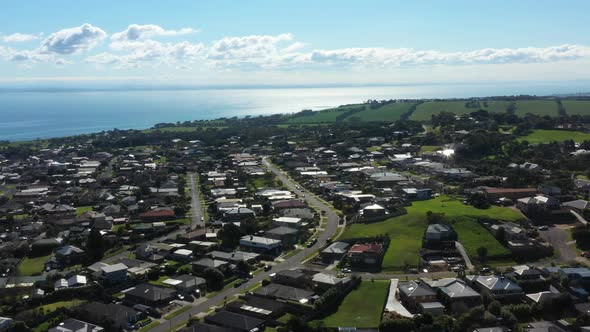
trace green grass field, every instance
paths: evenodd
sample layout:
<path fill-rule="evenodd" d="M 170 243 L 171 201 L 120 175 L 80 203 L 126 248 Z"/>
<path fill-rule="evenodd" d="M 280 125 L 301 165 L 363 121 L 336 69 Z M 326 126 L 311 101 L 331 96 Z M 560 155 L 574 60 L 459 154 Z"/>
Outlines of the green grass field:
<path fill-rule="evenodd" d="M 383 260 L 382 267 L 383 271 L 401 271 L 405 265 L 416 266 L 419 262 L 418 252 L 422 245 L 422 237 L 428 224 L 426 216 L 427 212 L 443 213 L 451 220 L 467 217 L 487 217 L 500 220 L 515 221 L 523 217 L 517 212 L 508 208 L 493 206 L 488 209 L 482 210 L 463 204 L 458 200 L 445 195 L 430 200 L 413 202 L 413 206 L 407 207 L 408 214 L 369 224 L 351 224 L 345 231 L 341 238 L 358 238 L 376 236 L 382 234 L 389 234 L 391 241 Z M 469 218 L 469 224 L 462 220 L 458 221 L 456 230 L 467 251 L 472 254 L 482 245 L 488 246 L 489 257 L 494 253 L 502 254 L 504 248 L 480 225 L 473 218 Z M 482 242 L 477 244 L 477 236 L 482 236 Z"/>
<path fill-rule="evenodd" d="M 457 217 L 451 220 L 451 225 L 458 235 L 459 240 L 466 250 L 468 255 L 472 258 L 478 257 L 477 252 L 477 248 L 484 247 L 488 249 L 488 257 L 493 260 L 494 257 L 504 257 L 510 254 L 510 251 L 503 246 L 495 239 L 493 235 L 473 218 L 465 217 Z"/>
<path fill-rule="evenodd" d="M 369 328 L 376 328 L 379 326 L 388 291 L 390 280 L 377 280 L 373 282 L 369 281 L 363 281 L 360 285 L 358 289 L 352 291 L 347 295 L 338 308 L 337 312 L 323 319 L 325 327 L 346 327 Z"/>
<path fill-rule="evenodd" d="M 286 124 L 294 124 L 317 123 L 329 123 L 337 121 L 337 117 L 350 110 L 364 105 L 360 104 L 354 104 L 352 105 L 345 105 L 335 108 L 317 111 L 314 112 L 308 115 L 303 116 L 299 115 L 293 117 L 286 122 Z"/>
<path fill-rule="evenodd" d="M 469 108 L 465 107 L 466 101 L 462 100 L 463 101 L 433 101 L 420 104 L 412 115 L 410 120 L 423 121 L 430 121 L 433 114 L 438 114 L 441 112 L 450 112 L 459 115 L 469 114 L 478 110 L 480 108 Z M 490 112 L 505 112 L 510 104 L 508 101 L 487 101 L 487 107 L 485 107 L 483 102 L 480 102 L 480 107 Z"/>
<path fill-rule="evenodd" d="M 25 257 L 21 262 L 18 267 L 18 273 L 21 275 L 27 276 L 40 274 L 43 271 L 45 262 L 49 259 L 51 255 L 36 257 L 33 258 Z"/>
<path fill-rule="evenodd" d="M 43 311 L 44 313 L 48 313 L 56 310 L 63 307 L 64 308 L 72 308 L 78 306 L 87 302 L 88 301 L 75 299 L 73 300 L 65 301 L 61 301 L 43 305 L 40 307 Z"/>
<path fill-rule="evenodd" d="M 432 152 L 436 151 L 442 148 L 442 146 L 437 145 L 433 146 L 429 146 L 423 145 L 422 147 L 421 145 L 420 151 L 421 153 Z"/>
<path fill-rule="evenodd" d="M 521 116 L 523 116 L 529 113 L 537 115 L 542 116 L 548 115 L 554 117 L 558 116 L 558 110 L 557 103 L 553 100 L 523 100 L 515 102 L 517 108 L 515 114 Z"/>
<path fill-rule="evenodd" d="M 93 209 L 93 207 L 91 206 L 81 206 L 76 208 L 76 216 L 79 216 L 86 212 L 92 211 Z"/>
<path fill-rule="evenodd" d="M 590 115 L 590 100 L 562 100 L 562 104 L 564 107 L 568 115 Z"/>
<path fill-rule="evenodd" d="M 386 104 L 378 108 L 372 109 L 365 104 L 344 105 L 336 108 L 317 111 L 311 114 L 302 116 L 301 115 L 297 115 L 288 120 L 285 124 L 306 124 L 329 123 L 349 120 L 352 118 L 356 118 L 368 122 L 391 122 L 399 120 L 401 115 L 406 112 L 414 103 L 393 103 L 391 104 Z M 340 120 L 337 118 L 343 116 L 347 112 L 359 107 L 364 107 L 364 110 L 349 115 Z"/>
<path fill-rule="evenodd" d="M 551 143 L 549 142 L 555 141 L 560 142 L 571 139 L 576 142 L 580 143 L 586 140 L 590 140 L 590 134 L 579 132 L 560 130 L 534 130 L 531 134 L 518 138 L 519 141 L 527 141 L 532 144 Z"/>
<path fill-rule="evenodd" d="M 399 120 L 401 115 L 409 110 L 409 108 L 415 103 L 394 103 L 390 104 L 387 104 L 375 109 L 368 108 L 364 111 L 353 114 L 352 117 L 356 117 L 363 121 L 370 122 L 393 122 Z"/>

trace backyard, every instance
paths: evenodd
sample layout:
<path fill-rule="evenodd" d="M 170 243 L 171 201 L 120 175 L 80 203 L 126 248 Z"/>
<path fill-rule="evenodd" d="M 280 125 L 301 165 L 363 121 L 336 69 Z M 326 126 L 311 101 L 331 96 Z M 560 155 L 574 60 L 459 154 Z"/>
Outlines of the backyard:
<path fill-rule="evenodd" d="M 351 291 L 344 299 L 338 308 L 336 312 L 323 319 L 325 327 L 348 327 L 353 326 L 359 328 L 375 328 L 379 326 L 388 291 L 390 280 L 382 280 L 368 281 L 362 281 L 358 289 Z"/>
<path fill-rule="evenodd" d="M 49 259 L 51 255 L 35 257 L 25 257 L 18 266 L 18 274 L 28 276 L 35 275 L 39 275 L 43 271 L 45 262 Z"/>

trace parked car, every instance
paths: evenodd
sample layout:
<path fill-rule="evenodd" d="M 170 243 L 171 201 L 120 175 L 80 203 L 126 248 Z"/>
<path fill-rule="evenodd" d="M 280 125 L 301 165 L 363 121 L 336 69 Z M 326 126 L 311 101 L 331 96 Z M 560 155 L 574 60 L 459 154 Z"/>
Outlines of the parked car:
<path fill-rule="evenodd" d="M 539 226 L 538 229 L 540 231 L 546 231 L 550 228 L 548 226 L 544 225 L 543 226 Z"/>
<path fill-rule="evenodd" d="M 350 273 L 352 272 L 351 269 L 347 268 L 342 268 L 341 272 L 342 271 L 344 273 Z"/>

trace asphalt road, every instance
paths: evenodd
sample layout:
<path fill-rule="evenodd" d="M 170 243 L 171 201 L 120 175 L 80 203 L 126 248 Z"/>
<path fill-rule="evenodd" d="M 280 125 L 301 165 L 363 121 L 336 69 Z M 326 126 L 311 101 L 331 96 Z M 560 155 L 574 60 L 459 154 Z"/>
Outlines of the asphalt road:
<path fill-rule="evenodd" d="M 556 260 L 562 263 L 569 263 L 577 260 L 577 253 L 568 242 L 569 235 L 567 231 L 563 229 L 559 226 L 550 226 L 547 230 L 543 231 L 539 231 L 540 238 L 542 238 L 553 246 L 554 250 L 558 251 L 559 256 Z"/>
<path fill-rule="evenodd" d="M 238 288 L 227 289 L 204 301 L 199 303 L 193 304 L 191 309 L 169 320 L 165 320 L 159 325 L 149 330 L 152 332 L 165 332 L 182 324 L 187 321 L 190 317 L 209 310 L 212 307 L 218 305 L 224 301 L 224 299 L 229 299 L 246 289 L 259 283 L 273 272 L 283 270 L 294 268 L 300 266 L 300 262 L 310 253 L 323 247 L 328 239 L 336 233 L 339 221 L 338 215 L 334 212 L 328 206 L 305 190 L 297 189 L 298 185 L 280 170 L 265 159 L 263 161 L 264 165 L 279 178 L 288 189 L 301 196 L 305 195 L 304 199 L 309 204 L 324 212 L 328 222 L 319 235 L 317 243 L 311 247 L 296 254 L 273 266 L 272 270 L 260 272 L 242 286 Z"/>
<path fill-rule="evenodd" d="M 191 173 L 189 174 L 191 201 L 191 207 L 192 213 L 191 228 L 196 228 L 197 226 L 204 227 L 205 223 L 203 209 L 199 195 L 199 187 L 196 181 L 195 173 Z"/>

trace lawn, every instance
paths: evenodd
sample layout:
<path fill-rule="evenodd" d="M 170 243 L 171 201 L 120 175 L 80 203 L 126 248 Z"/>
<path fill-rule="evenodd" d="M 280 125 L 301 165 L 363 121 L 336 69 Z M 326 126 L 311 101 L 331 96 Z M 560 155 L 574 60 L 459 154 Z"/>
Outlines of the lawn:
<path fill-rule="evenodd" d="M 424 146 L 421 146 L 420 151 L 422 153 L 430 152 L 434 152 L 440 149 L 442 149 L 442 146 L 436 145 L 430 146 L 426 145 L 422 145 Z"/>
<path fill-rule="evenodd" d="M 360 285 L 358 289 L 352 291 L 347 295 L 338 308 L 337 312 L 323 319 L 325 327 L 346 327 L 369 328 L 376 328 L 379 326 L 389 287 L 389 280 L 377 280 L 373 282 L 369 281 L 363 281 Z"/>
<path fill-rule="evenodd" d="M 86 212 L 92 211 L 93 210 L 93 206 L 81 206 L 76 208 L 76 216 L 79 216 Z"/>
<path fill-rule="evenodd" d="M 350 117 L 356 117 L 363 121 L 370 122 L 393 122 L 399 120 L 402 114 L 408 111 L 409 109 L 414 103 L 392 103 L 390 104 L 386 104 L 380 107 L 374 109 L 368 108 L 365 110 L 354 114 Z"/>
<path fill-rule="evenodd" d="M 590 115 L 590 100 L 562 100 L 562 104 L 564 107 L 568 115 Z"/>
<path fill-rule="evenodd" d="M 155 285 L 160 286 L 164 286 L 166 285 L 162 282 L 165 280 L 169 279 L 170 277 L 165 275 L 164 276 L 160 276 L 157 280 L 150 280 L 149 283 Z"/>
<path fill-rule="evenodd" d="M 65 301 L 61 301 L 43 305 L 39 308 L 43 310 L 43 312 L 46 314 L 50 312 L 54 311 L 60 308 L 72 308 L 80 305 L 86 303 L 86 301 L 84 300 L 79 300 L 75 299 L 73 300 Z"/>
<path fill-rule="evenodd" d="M 51 255 L 46 255 L 48 256 L 44 256 L 29 258 L 31 257 L 25 257 L 21 262 L 18 267 L 18 271 L 20 275 L 30 276 L 31 275 L 38 275 L 43 271 L 45 262 L 49 259 Z"/>
<path fill-rule="evenodd" d="M 477 209 L 471 206 L 462 204 L 459 200 L 444 195 L 430 200 L 413 202 L 413 206 L 407 207 L 408 214 L 369 224 L 353 224 L 347 227 L 341 238 L 358 238 L 376 236 L 382 234 L 388 234 L 391 240 L 388 248 L 383 259 L 382 267 L 383 271 L 401 271 L 406 265 L 417 266 L 419 262 L 418 252 L 422 245 L 422 237 L 428 224 L 426 216 L 427 212 L 443 213 L 451 220 L 460 219 L 457 223 L 457 232 L 460 240 L 464 245 L 469 253 L 476 251 L 484 243 L 488 248 L 490 258 L 493 253 L 502 253 L 503 247 L 480 225 L 473 219 L 464 217 L 487 217 L 501 220 L 516 221 L 523 217 L 517 212 L 508 208 L 493 206 L 488 209 Z M 482 236 L 482 242 L 478 243 L 476 240 L 478 236 Z"/>
<path fill-rule="evenodd" d="M 488 252 L 488 258 L 492 260 L 496 257 L 500 258 L 504 258 L 510 254 L 510 251 L 500 244 L 491 233 L 475 220 L 469 217 L 457 217 L 451 220 L 451 225 L 458 235 L 459 240 L 466 250 L 468 255 L 472 258 L 478 257 L 477 253 L 477 249 L 481 247 L 487 248 Z"/>
<path fill-rule="evenodd" d="M 541 116 L 550 115 L 548 116 L 557 117 L 558 115 L 558 110 L 557 103 L 553 100 L 521 100 L 516 102 L 516 115 L 523 116 L 529 113 Z"/>
<path fill-rule="evenodd" d="M 532 144 L 536 144 L 547 143 L 554 141 L 560 142 L 571 139 L 576 142 L 580 143 L 586 140 L 590 140 L 590 134 L 579 132 L 570 131 L 562 130 L 540 130 L 535 130 L 529 135 L 517 138 L 520 141 L 527 141 Z"/>

